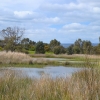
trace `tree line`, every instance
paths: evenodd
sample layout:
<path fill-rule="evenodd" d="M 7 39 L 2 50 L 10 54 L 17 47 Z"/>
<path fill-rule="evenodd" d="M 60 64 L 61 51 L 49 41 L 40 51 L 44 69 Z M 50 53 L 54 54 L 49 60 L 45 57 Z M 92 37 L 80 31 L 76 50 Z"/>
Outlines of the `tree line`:
<path fill-rule="evenodd" d="M 69 54 L 100 54 L 100 39 L 99 37 L 99 42 L 97 46 L 93 46 L 91 42 L 92 41 L 77 39 L 79 40 L 76 40 L 73 44 L 66 48 L 61 45 L 60 41 L 59 41 L 55 39 L 51 40 L 50 43 L 44 43 L 41 41 L 36 42 L 31 40 L 28 38 L 23 38 L 23 37 L 25 30 L 26 29 L 22 29 L 17 27 L 7 27 L 7 28 L 0 31 L 0 38 L 1 36 L 0 43 L 0 50 L 3 51 L 1 50 L 11 51 L 15 51 L 19 52 L 30 53 L 27 51 L 35 51 L 35 53 L 42 54 L 40 53 L 44 54 L 46 52 L 53 52 L 55 54 L 66 54 L 64 53 Z"/>

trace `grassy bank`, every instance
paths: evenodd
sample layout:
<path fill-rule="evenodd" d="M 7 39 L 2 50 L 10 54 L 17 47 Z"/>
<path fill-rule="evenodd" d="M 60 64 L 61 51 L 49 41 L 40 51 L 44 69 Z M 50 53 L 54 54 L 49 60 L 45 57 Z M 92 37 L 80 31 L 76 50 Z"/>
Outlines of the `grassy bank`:
<path fill-rule="evenodd" d="M 59 64 L 55 61 L 51 61 L 37 58 L 38 59 L 33 58 L 26 54 L 17 52 L 9 52 L 11 51 L 7 52 L 4 51 L 0 52 L 0 67 L 7 67 L 5 66 L 10 67 L 15 67 L 13 66 L 18 67 L 24 67 L 22 66 L 27 67 L 42 67 L 46 65 L 57 65 Z"/>
<path fill-rule="evenodd" d="M 43 67 L 48 65 L 59 66 L 68 66 L 81 67 L 85 66 L 86 60 L 87 62 L 86 58 L 87 59 L 86 57 L 88 56 L 89 60 L 90 63 L 95 64 L 100 60 L 100 57 L 99 56 L 81 55 L 58 55 L 50 54 L 49 57 L 47 56 L 49 55 L 41 54 L 34 54 L 34 56 L 31 56 L 23 53 L 15 52 L 7 52 L 3 51 L 1 52 L 0 53 L 0 67 L 7 67 L 5 66 L 10 67 Z M 50 60 L 46 59 L 47 57 L 50 58 L 51 57 L 61 59 L 63 58 L 63 60 Z"/>
<path fill-rule="evenodd" d="M 0 100 L 100 100 L 100 70 L 98 69 L 84 69 L 83 71 L 77 72 L 72 75 L 72 77 L 68 78 L 59 78 L 53 79 L 49 76 L 44 76 L 39 79 L 32 79 L 23 77 L 19 77 L 19 75 L 24 75 L 20 73 L 22 72 L 16 73 L 17 72 L 6 71 L 4 76 L 2 77 L 0 77 Z"/>

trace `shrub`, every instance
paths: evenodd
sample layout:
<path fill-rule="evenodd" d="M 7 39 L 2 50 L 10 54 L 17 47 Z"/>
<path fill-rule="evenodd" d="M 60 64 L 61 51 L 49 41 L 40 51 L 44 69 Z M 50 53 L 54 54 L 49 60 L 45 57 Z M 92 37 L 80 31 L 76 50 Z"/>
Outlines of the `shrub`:
<path fill-rule="evenodd" d="M 0 47 L 0 51 L 4 50 L 2 49 L 4 48 Z"/>
<path fill-rule="evenodd" d="M 37 42 L 35 49 L 36 53 L 43 54 L 45 53 L 44 45 L 42 41 L 38 41 L 40 42 Z"/>

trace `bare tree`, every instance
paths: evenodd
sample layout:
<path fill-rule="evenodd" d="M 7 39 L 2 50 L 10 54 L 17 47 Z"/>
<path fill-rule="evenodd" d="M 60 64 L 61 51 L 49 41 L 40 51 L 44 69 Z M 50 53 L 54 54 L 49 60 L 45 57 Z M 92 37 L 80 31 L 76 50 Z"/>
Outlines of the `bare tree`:
<path fill-rule="evenodd" d="M 6 27 L 8 28 L 4 29 L 0 32 L 1 36 L 4 41 L 5 48 L 8 52 L 8 50 L 14 51 L 15 50 L 15 46 L 19 43 L 20 43 L 21 40 L 25 30 L 17 27 L 12 27 L 14 28 L 10 27 Z"/>

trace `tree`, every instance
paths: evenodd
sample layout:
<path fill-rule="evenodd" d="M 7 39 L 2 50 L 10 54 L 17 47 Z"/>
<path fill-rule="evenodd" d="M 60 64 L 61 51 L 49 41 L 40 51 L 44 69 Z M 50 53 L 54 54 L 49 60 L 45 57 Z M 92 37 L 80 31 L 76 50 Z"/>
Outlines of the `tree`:
<path fill-rule="evenodd" d="M 24 33 L 24 29 L 23 29 L 16 27 L 10 28 L 12 27 L 7 27 L 7 28 L 2 30 L 0 33 L 2 37 L 2 38 L 4 41 L 5 48 L 8 52 L 8 50 L 14 51 L 17 45 L 19 44 Z"/>
<path fill-rule="evenodd" d="M 73 50 L 74 45 L 70 45 L 67 49 L 67 53 L 68 55 L 72 55 L 74 53 Z"/>
<path fill-rule="evenodd" d="M 99 54 L 100 56 L 100 44 L 98 44 L 98 45 L 94 47 L 94 54 Z"/>
<path fill-rule="evenodd" d="M 73 48 L 73 53 L 78 54 L 80 53 L 80 48 L 79 47 L 74 45 Z"/>
<path fill-rule="evenodd" d="M 83 41 L 82 44 L 83 53 L 86 54 L 91 54 L 92 50 L 92 43 L 89 41 Z"/>
<path fill-rule="evenodd" d="M 54 54 L 64 54 L 66 52 L 64 47 L 62 46 L 55 46 L 54 49 Z"/>
<path fill-rule="evenodd" d="M 35 45 L 37 43 L 33 41 L 28 38 L 24 38 L 23 40 L 22 38 L 21 44 L 24 49 L 28 50 L 32 50 L 33 52 L 34 48 Z"/>
<path fill-rule="evenodd" d="M 23 40 L 22 38 L 21 44 L 24 49 L 28 50 L 29 48 L 29 38 L 24 38 Z"/>
<path fill-rule="evenodd" d="M 50 47 L 51 51 L 53 51 L 55 46 L 60 46 L 60 42 L 55 39 L 53 40 L 51 40 L 50 43 Z"/>
<path fill-rule="evenodd" d="M 40 41 L 36 43 L 35 52 L 40 54 L 44 54 L 45 53 L 44 44 L 42 41 Z"/>
<path fill-rule="evenodd" d="M 79 39 L 77 40 L 76 40 L 74 44 L 74 47 L 75 51 L 74 49 L 75 52 L 73 53 L 79 53 L 77 54 L 82 53 L 82 41 L 83 40 Z"/>
<path fill-rule="evenodd" d="M 50 49 L 49 45 L 45 45 L 44 48 L 46 52 L 50 51 Z"/>

